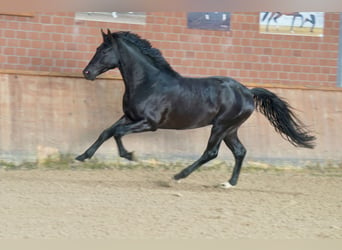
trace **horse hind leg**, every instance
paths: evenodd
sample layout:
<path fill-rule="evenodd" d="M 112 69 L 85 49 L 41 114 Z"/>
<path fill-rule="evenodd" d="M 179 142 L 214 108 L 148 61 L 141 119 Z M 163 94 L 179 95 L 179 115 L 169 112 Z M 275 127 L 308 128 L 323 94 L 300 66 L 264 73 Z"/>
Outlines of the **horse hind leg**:
<path fill-rule="evenodd" d="M 204 152 L 200 158 L 195 162 L 174 176 L 174 179 L 177 180 L 184 178 L 185 178 L 189 175 L 194 171 L 207 162 L 217 157 L 220 145 L 222 140 L 224 136 L 225 128 L 221 126 L 216 126 L 214 125 L 211 131 L 211 133 L 206 150 Z"/>
<path fill-rule="evenodd" d="M 249 106 L 249 109 L 246 105 L 246 109 L 243 115 L 242 115 L 237 119 L 226 133 L 224 139 L 223 139 L 226 145 L 231 151 L 233 154 L 235 160 L 235 164 L 233 170 L 233 172 L 231 178 L 228 182 L 224 183 L 221 184 L 221 187 L 225 188 L 229 188 L 235 186 L 237 184 L 241 169 L 243 161 L 247 152 L 247 151 L 243 144 L 239 140 L 237 132 L 240 126 L 249 118 L 252 113 L 254 109 L 254 106 Z"/>
<path fill-rule="evenodd" d="M 243 145 L 240 141 L 237 135 L 237 131 L 236 129 L 233 133 L 229 133 L 224 139 L 224 141 L 228 148 L 232 151 L 235 161 L 235 163 L 233 171 L 231 178 L 228 182 L 224 183 L 221 184 L 221 187 L 225 188 L 229 188 L 235 186 L 237 183 L 240 173 L 243 161 L 247 152 L 247 151 Z"/>

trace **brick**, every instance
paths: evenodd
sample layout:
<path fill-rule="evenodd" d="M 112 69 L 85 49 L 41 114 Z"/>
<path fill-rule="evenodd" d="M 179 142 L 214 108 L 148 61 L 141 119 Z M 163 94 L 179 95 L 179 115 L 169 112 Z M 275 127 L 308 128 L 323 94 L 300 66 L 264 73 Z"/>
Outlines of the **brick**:
<path fill-rule="evenodd" d="M 18 57 L 14 56 L 9 56 L 7 60 L 9 64 L 17 64 L 18 62 Z"/>
<path fill-rule="evenodd" d="M 27 56 L 27 51 L 28 49 L 27 48 L 23 48 L 19 47 L 15 49 L 15 54 L 18 56 Z"/>
<path fill-rule="evenodd" d="M 30 64 L 31 58 L 29 57 L 20 57 L 19 59 L 19 63 L 22 64 Z"/>
<path fill-rule="evenodd" d="M 57 25 L 55 28 L 55 32 L 60 33 L 65 33 L 65 31 L 66 27 L 63 25 Z"/>
<path fill-rule="evenodd" d="M 44 25 L 43 27 L 43 31 L 47 33 L 52 33 L 56 32 L 56 26 L 52 25 Z"/>
<path fill-rule="evenodd" d="M 3 48 L 3 51 L 4 55 L 11 55 L 15 54 L 15 49 L 11 47 L 5 47 L 7 48 Z"/>
<path fill-rule="evenodd" d="M 43 23 L 51 23 L 52 19 L 50 16 L 44 16 L 46 15 L 40 17 L 40 22 Z"/>
<path fill-rule="evenodd" d="M 20 23 L 18 22 L 7 22 L 7 26 L 5 22 L 3 22 L 4 26 L 6 26 L 6 28 L 13 30 L 18 30 L 20 26 Z M 0 28 L 4 28 L 5 27 L 1 27 L 2 25 L 1 26 L 0 24 Z"/>
<path fill-rule="evenodd" d="M 15 38 L 16 36 L 16 31 L 12 30 L 4 30 L 3 35 L 5 36 L 3 37 L 11 38 Z"/>
<path fill-rule="evenodd" d="M 337 69 L 339 13 L 326 13 L 325 34 L 323 38 L 311 37 L 259 34 L 258 28 L 259 13 L 234 13 L 231 17 L 232 32 L 187 29 L 186 12 L 154 12 L 148 13 L 146 25 L 140 25 L 83 21 L 74 21 L 74 13 L 67 13 L 36 13 L 34 18 L 27 19 L 2 16 L 0 21 L 1 53 L 8 54 L 1 65 L 6 68 L 28 68 L 36 70 L 42 70 L 64 72 L 80 72 L 92 56 L 96 48 L 102 41 L 99 29 L 110 27 L 112 31 L 127 30 L 138 33 L 144 38 L 149 39 L 152 44 L 163 52 L 164 56 L 182 72 L 188 74 L 201 75 L 229 73 L 244 80 L 262 83 L 304 84 L 311 85 L 335 85 L 335 79 L 326 75 L 336 75 Z M 28 60 L 24 58 L 30 57 L 32 65 L 17 64 Z M 42 65 L 33 64 L 38 62 L 37 58 L 43 59 Z M 15 61 L 15 53 L 24 55 Z M 5 48 L 19 48 L 12 51 Z M 286 79 L 291 75 L 291 80 Z"/>
<path fill-rule="evenodd" d="M 51 58 L 51 50 L 40 50 L 39 56 L 43 58 Z"/>
<path fill-rule="evenodd" d="M 55 49 L 55 42 L 51 41 L 44 41 L 43 44 L 44 49 L 52 50 Z"/>

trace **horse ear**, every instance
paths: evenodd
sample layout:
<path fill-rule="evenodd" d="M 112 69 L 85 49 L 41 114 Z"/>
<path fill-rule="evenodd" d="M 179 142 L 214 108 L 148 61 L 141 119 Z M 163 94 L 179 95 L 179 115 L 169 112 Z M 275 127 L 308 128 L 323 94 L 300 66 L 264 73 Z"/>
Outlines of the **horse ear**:
<path fill-rule="evenodd" d="M 110 29 L 107 29 L 107 35 L 109 38 L 112 43 L 113 41 L 113 37 L 111 32 Z"/>
<path fill-rule="evenodd" d="M 106 35 L 103 30 L 104 29 L 101 29 L 101 33 L 103 37 L 104 42 L 105 41 Z"/>

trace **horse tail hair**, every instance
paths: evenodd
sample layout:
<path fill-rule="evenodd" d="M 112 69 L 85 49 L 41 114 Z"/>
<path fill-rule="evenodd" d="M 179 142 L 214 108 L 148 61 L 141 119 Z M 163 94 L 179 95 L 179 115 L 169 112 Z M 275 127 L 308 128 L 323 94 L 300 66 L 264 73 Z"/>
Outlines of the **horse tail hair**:
<path fill-rule="evenodd" d="M 255 88 L 250 90 L 254 96 L 256 110 L 260 112 L 266 116 L 275 129 L 283 138 L 287 140 L 292 144 L 297 147 L 314 148 L 315 144 L 314 143 L 317 137 L 310 135 L 304 124 L 295 116 L 290 105 L 285 101 L 280 98 L 275 94 L 265 89 L 261 88 Z"/>

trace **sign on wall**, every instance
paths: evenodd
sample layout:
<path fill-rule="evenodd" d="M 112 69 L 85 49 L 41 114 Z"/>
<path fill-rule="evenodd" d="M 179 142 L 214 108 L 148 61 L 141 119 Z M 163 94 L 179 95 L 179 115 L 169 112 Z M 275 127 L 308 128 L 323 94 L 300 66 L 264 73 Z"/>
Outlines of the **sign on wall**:
<path fill-rule="evenodd" d="M 271 34 L 299 35 L 304 36 L 315 36 L 322 37 L 324 28 L 324 12 L 267 12 L 260 12 L 259 27 L 260 33 Z"/>
<path fill-rule="evenodd" d="M 228 31 L 230 30 L 230 12 L 190 12 L 187 16 L 187 20 L 188 28 L 193 29 L 217 30 Z"/>
<path fill-rule="evenodd" d="M 136 24 L 140 24 L 145 25 L 146 23 L 146 13 L 144 12 L 76 12 L 75 17 L 76 20 L 98 21 L 103 22 L 123 23 Z"/>

